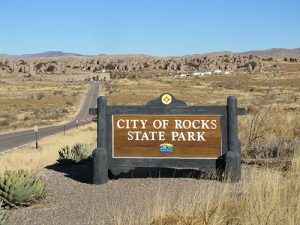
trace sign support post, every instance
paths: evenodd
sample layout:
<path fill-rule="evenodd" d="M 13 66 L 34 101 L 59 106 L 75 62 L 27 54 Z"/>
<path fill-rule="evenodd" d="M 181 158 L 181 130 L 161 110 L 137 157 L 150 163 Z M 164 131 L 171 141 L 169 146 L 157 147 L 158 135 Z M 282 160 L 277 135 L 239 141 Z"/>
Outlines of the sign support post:
<path fill-rule="evenodd" d="M 106 128 L 106 114 L 107 100 L 106 96 L 100 96 L 97 101 L 98 109 L 97 134 L 97 147 L 93 152 L 93 183 L 96 184 L 102 184 L 107 183 L 108 179 L 108 158 L 106 146 L 106 137 L 107 133 Z"/>
<path fill-rule="evenodd" d="M 225 164 L 225 178 L 231 180 L 229 181 L 235 182 L 239 181 L 241 177 L 241 148 L 238 136 L 237 110 L 237 98 L 234 96 L 229 96 L 227 99 L 227 106 L 228 128 L 228 151 L 226 154 L 225 159 L 226 157 Z"/>
<path fill-rule="evenodd" d="M 36 149 L 38 149 L 38 126 L 34 126 L 35 138 L 36 145 Z"/>

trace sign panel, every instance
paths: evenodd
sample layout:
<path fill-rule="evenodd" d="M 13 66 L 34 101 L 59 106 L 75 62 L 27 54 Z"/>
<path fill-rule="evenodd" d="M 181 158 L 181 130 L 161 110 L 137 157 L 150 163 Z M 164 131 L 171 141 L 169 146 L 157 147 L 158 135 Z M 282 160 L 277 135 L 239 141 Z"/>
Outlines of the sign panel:
<path fill-rule="evenodd" d="M 34 131 L 37 132 L 38 132 L 38 126 L 36 124 L 34 127 Z"/>
<path fill-rule="evenodd" d="M 113 115 L 112 118 L 112 157 L 115 158 L 211 158 L 215 159 L 222 155 L 222 142 L 221 115 L 133 115 Z"/>

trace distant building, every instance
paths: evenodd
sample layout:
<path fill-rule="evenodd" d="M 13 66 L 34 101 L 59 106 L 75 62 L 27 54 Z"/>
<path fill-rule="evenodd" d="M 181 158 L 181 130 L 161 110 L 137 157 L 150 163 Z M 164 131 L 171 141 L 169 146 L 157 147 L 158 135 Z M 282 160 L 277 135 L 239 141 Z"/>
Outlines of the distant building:
<path fill-rule="evenodd" d="M 222 72 L 222 71 L 218 69 L 219 70 L 215 70 L 214 73 L 217 74 L 221 74 Z"/>
<path fill-rule="evenodd" d="M 110 78 L 110 73 L 105 73 L 101 72 L 103 73 L 96 73 L 94 74 L 98 77 L 95 79 L 98 79 L 100 81 L 108 81 L 112 78 Z"/>

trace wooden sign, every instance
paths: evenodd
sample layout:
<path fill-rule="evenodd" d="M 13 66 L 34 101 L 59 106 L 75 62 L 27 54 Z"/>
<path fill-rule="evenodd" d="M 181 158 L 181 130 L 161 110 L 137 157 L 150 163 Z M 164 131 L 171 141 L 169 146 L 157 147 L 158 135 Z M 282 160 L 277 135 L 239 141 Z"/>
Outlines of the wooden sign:
<path fill-rule="evenodd" d="M 118 105 L 108 106 L 106 96 L 99 96 L 96 109 L 90 109 L 90 114 L 97 114 L 97 147 L 93 153 L 93 183 L 98 184 L 105 184 L 108 180 L 108 170 L 117 175 L 135 168 L 144 167 L 169 168 L 193 168 L 223 174 L 232 181 L 239 181 L 241 174 L 241 148 L 238 136 L 237 115 L 243 115 L 246 111 L 241 108 L 237 108 L 237 98 L 233 96 L 227 97 L 227 105 L 203 106 L 188 106 L 186 102 L 175 98 L 172 94 L 164 93 L 158 98 L 150 101 L 144 105 L 140 106 Z"/>
<path fill-rule="evenodd" d="M 112 157 L 115 158 L 217 158 L 222 155 L 221 140 L 221 127 L 220 116 L 207 116 L 195 115 L 191 116 L 175 115 L 115 115 L 112 117 L 113 137 Z"/>

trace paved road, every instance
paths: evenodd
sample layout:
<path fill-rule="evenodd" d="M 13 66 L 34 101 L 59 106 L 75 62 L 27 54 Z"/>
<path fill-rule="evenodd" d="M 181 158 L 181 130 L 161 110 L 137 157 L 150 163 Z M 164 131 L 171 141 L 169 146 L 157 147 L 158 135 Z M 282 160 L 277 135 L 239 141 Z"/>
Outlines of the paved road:
<path fill-rule="evenodd" d="M 88 90 L 84 99 L 80 110 L 75 117 L 68 122 L 64 125 L 50 126 L 51 127 L 40 128 L 38 132 L 38 138 L 46 137 L 47 136 L 52 135 L 59 132 L 63 132 L 65 126 L 65 130 L 71 129 L 77 126 L 76 120 L 80 120 L 85 119 L 89 117 L 89 108 L 96 107 L 97 102 L 97 98 L 99 94 L 99 85 L 96 83 L 91 83 L 89 90 Z M 5 134 L 0 135 L 0 154 L 10 149 L 35 141 L 35 134 L 33 129 L 21 131 Z M 79 122 L 79 125 L 83 123 Z"/>

